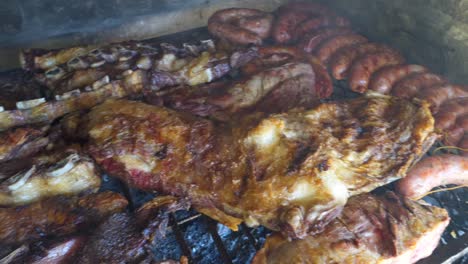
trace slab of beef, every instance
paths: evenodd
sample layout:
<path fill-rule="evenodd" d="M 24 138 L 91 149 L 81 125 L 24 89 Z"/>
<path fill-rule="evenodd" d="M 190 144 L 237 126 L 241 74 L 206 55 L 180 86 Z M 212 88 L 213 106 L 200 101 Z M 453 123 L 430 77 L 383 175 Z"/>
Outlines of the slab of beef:
<path fill-rule="evenodd" d="M 322 233 L 299 240 L 290 241 L 279 234 L 274 234 L 268 238 L 264 247 L 257 253 L 252 264 L 297 263 L 318 263 L 322 264 L 331 263 L 364 263 L 368 264 L 379 263 L 406 264 L 414 263 L 423 258 L 429 256 L 439 243 L 440 238 L 450 219 L 446 210 L 400 197 L 391 192 L 381 195 L 363 194 L 350 198 L 341 215 L 330 223 Z"/>
<path fill-rule="evenodd" d="M 243 221 L 252 226 L 260 224 L 274 230 L 281 230 L 290 237 L 303 237 L 308 234 L 320 232 L 326 224 L 338 215 L 349 197 L 374 189 L 404 176 L 408 168 L 418 160 L 432 144 L 435 139 L 433 118 L 426 104 L 379 95 L 338 102 L 325 103 L 308 110 L 297 110 L 260 119 L 246 117 L 227 124 L 220 124 L 165 108 L 124 100 L 111 100 L 93 109 L 89 115 L 88 133 L 90 137 L 89 152 L 107 172 L 120 178 L 132 186 L 146 190 L 154 190 L 182 197 L 188 197 L 196 209 L 234 229 Z"/>

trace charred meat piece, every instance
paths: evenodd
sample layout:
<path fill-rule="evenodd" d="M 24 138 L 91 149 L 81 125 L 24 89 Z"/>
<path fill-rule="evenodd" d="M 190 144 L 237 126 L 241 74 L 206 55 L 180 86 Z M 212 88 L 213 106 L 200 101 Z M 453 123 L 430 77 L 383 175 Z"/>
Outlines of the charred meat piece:
<path fill-rule="evenodd" d="M 134 220 L 128 213 L 118 213 L 112 215 L 100 225 L 97 228 L 93 234 L 89 238 L 85 246 L 80 253 L 76 263 L 132 263 L 136 263 L 146 257 L 146 250 L 145 246 L 146 242 Z"/>
<path fill-rule="evenodd" d="M 23 51 L 20 55 L 20 61 L 23 69 L 34 71 L 48 69 L 53 67 L 57 65 L 65 63 L 75 57 L 87 54 L 87 53 L 95 48 L 94 46 L 86 46 L 82 47 L 74 47 L 66 49 L 49 50 L 39 49 L 28 49 Z"/>
<path fill-rule="evenodd" d="M 299 240 L 290 241 L 279 234 L 274 234 L 267 239 L 265 245 L 257 254 L 252 263 L 254 264 L 293 263 L 366 263 L 370 264 L 384 263 L 407 264 L 413 263 L 430 255 L 437 245 L 443 232 L 450 220 L 447 212 L 443 209 L 419 203 L 399 197 L 393 193 L 389 192 L 383 195 L 362 194 L 351 198 L 343 210 L 342 214 L 328 225 L 322 233 Z"/>
<path fill-rule="evenodd" d="M 140 207 L 134 216 L 127 213 L 118 213 L 111 216 L 105 221 L 101 223 L 88 239 L 76 262 L 81 264 L 108 263 L 147 263 L 143 260 L 150 262 L 151 256 L 148 251 L 151 243 L 156 243 L 160 237 L 160 233 L 166 231 L 168 219 L 168 213 L 183 209 L 188 209 L 186 201 L 178 201 L 173 197 L 163 197 L 156 198 Z M 151 235 L 156 233 L 156 236 Z"/>
<path fill-rule="evenodd" d="M 16 206 L 25 204 L 49 197 L 59 195 L 69 195 L 78 194 L 85 191 L 90 192 L 95 192 L 100 188 L 101 180 L 91 159 L 77 153 L 73 153 L 54 164 L 34 164 L 29 168 L 4 181 L 0 185 L 0 206 Z"/>
<path fill-rule="evenodd" d="M 36 153 L 43 149 L 50 143 L 50 139 L 48 134 L 50 126 L 30 126 L 13 128 L 9 130 L 0 133 L 0 162 L 3 162 L 18 158 L 22 158 Z"/>
<path fill-rule="evenodd" d="M 207 83 L 220 78 L 228 74 L 231 70 L 239 67 L 253 59 L 257 56 L 255 48 L 248 48 L 228 54 L 223 52 L 212 53 L 202 52 L 199 56 L 186 61 L 182 64 L 178 66 L 167 68 L 159 65 L 157 68 L 149 72 L 149 87 L 154 90 L 159 90 L 166 87 L 181 85 L 187 85 L 192 86 L 200 84 Z M 160 63 L 166 62 L 161 58 Z"/>
<path fill-rule="evenodd" d="M 45 123 L 50 123 L 56 119 L 66 114 L 77 111 L 88 109 L 104 101 L 109 98 L 119 98 L 137 94 L 141 92 L 147 81 L 146 73 L 140 70 L 137 70 L 130 73 L 121 80 L 111 82 L 96 90 L 78 94 L 59 100 L 46 102 L 27 109 L 19 109 L 0 112 L 0 132 L 13 127 L 44 122 Z"/>
<path fill-rule="evenodd" d="M 199 116 L 209 116 L 219 120 L 227 120 L 232 117 L 253 109 L 269 113 L 276 113 L 289 110 L 295 107 L 309 107 L 318 102 L 318 96 L 315 90 L 315 76 L 313 67 L 309 64 L 305 63 L 287 63 L 277 67 L 267 67 L 254 74 L 239 81 L 212 83 L 196 87 L 177 87 L 171 91 L 166 91 L 154 92 L 146 91 L 146 100 L 155 104 L 163 104 L 174 109 L 186 111 Z"/>
<path fill-rule="evenodd" d="M 50 237 L 58 237 L 68 235 L 80 231 L 85 230 L 89 227 L 98 223 L 110 215 L 123 210 L 128 204 L 127 200 L 119 194 L 110 192 L 102 192 L 104 193 L 91 194 L 80 198 L 76 197 L 53 197 L 24 206 L 9 208 L 0 208 L 0 244 L 5 245 L 19 245 L 25 242 L 31 242 Z"/>
<path fill-rule="evenodd" d="M 281 230 L 290 237 L 303 237 L 309 233 L 320 232 L 327 223 L 337 216 L 350 196 L 366 192 L 404 176 L 408 168 L 416 162 L 432 144 L 435 139 L 433 118 L 426 104 L 380 95 L 370 95 L 366 97 L 341 102 L 325 103 L 306 111 L 293 111 L 264 118 L 259 122 L 239 119 L 231 124 L 218 124 L 164 108 L 123 100 L 110 100 L 90 111 L 88 128 L 90 139 L 89 151 L 98 163 L 109 173 L 140 189 L 156 191 L 189 198 L 197 209 L 235 229 L 237 224 L 244 221 L 251 226 L 261 224 L 273 230 Z"/>
<path fill-rule="evenodd" d="M 0 74 L 0 107 L 8 110 L 16 108 L 16 102 L 40 98 L 44 96 L 45 90 L 41 85 L 34 80 L 32 74 L 21 70 L 14 70 L 7 72 Z"/>
<path fill-rule="evenodd" d="M 73 237 L 64 238 L 52 241 L 41 241 L 30 245 L 30 250 L 29 254 L 22 259 L 21 263 L 36 264 L 62 264 L 73 263 L 72 261 L 82 248 L 86 242 L 86 236 L 75 236 Z"/>

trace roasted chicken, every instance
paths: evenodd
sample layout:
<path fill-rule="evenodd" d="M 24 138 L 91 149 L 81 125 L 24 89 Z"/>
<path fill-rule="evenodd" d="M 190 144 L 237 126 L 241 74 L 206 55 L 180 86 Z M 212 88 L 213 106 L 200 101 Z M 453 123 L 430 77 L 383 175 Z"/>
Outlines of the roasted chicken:
<path fill-rule="evenodd" d="M 89 151 L 98 163 L 109 173 L 140 189 L 151 190 L 188 198 L 198 210 L 234 229 L 242 220 L 251 226 L 262 225 L 295 238 L 322 231 L 325 225 L 338 215 L 349 197 L 366 192 L 405 176 L 407 169 L 417 161 L 432 144 L 436 137 L 434 133 L 434 121 L 427 105 L 418 101 L 412 102 L 383 95 L 369 95 L 358 99 L 322 104 L 309 110 L 296 110 L 262 119 L 248 118 L 234 120 L 229 124 L 216 124 L 207 120 L 138 102 L 122 100 L 110 100 L 94 108 L 89 115 L 88 131 L 90 139 Z"/>
<path fill-rule="evenodd" d="M 370 264 L 383 263 L 406 264 L 414 263 L 423 258 L 429 256 L 436 247 L 445 228 L 450 220 L 447 212 L 443 209 L 416 202 L 399 197 L 391 192 L 381 195 L 363 194 L 350 198 L 341 215 L 330 223 L 322 233 L 299 240 L 290 241 L 279 234 L 274 234 L 267 239 L 265 245 L 257 254 L 252 263 L 257 264 L 276 264 L 317 263 L 325 264 L 332 263 L 363 263 Z"/>

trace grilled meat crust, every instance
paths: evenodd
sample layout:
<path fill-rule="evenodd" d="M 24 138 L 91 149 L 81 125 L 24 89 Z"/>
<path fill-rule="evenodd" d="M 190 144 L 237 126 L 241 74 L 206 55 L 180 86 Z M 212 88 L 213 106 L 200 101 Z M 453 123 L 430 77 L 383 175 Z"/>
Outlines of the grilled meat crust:
<path fill-rule="evenodd" d="M 0 133 L 0 162 L 5 162 L 17 158 L 22 158 L 27 156 L 38 152 L 44 148 L 50 143 L 50 139 L 48 135 L 49 126 L 36 127 L 30 126 L 24 127 L 16 127 Z"/>
<path fill-rule="evenodd" d="M 349 196 L 367 192 L 404 176 L 408 168 L 420 158 L 435 139 L 433 118 L 426 103 L 411 102 L 393 97 L 370 95 L 362 98 L 322 104 L 309 110 L 295 110 L 261 119 L 247 118 L 234 121 L 229 124 L 215 124 L 208 120 L 137 102 L 121 100 L 110 100 L 92 110 L 89 115 L 90 153 L 104 169 L 135 187 L 189 198 L 196 208 L 234 229 L 239 222 L 244 221 L 251 226 L 261 224 L 273 230 L 281 230 L 290 237 L 303 237 L 307 234 L 320 232 L 326 224 L 338 215 Z"/>
<path fill-rule="evenodd" d="M 438 243 L 441 235 L 450 220 L 447 212 L 443 209 L 423 204 L 399 197 L 391 192 L 381 195 L 363 194 L 351 198 L 343 211 L 342 215 L 330 223 L 322 233 L 299 240 L 288 241 L 279 234 L 274 234 L 268 238 L 263 249 L 259 251 L 253 260 L 252 264 L 297 263 L 364 263 L 368 264 L 375 263 L 413 263 L 430 255 Z"/>
<path fill-rule="evenodd" d="M 101 179 L 92 160 L 88 157 L 75 152 L 73 152 L 57 162 L 42 164 L 38 160 L 26 170 L 22 171 L 0 183 L 0 206 L 15 206 L 27 204 L 33 202 L 49 197 L 61 195 L 74 195 L 85 192 L 91 193 L 97 191 L 101 184 Z"/>
<path fill-rule="evenodd" d="M 54 197 L 50 198 L 24 206 L 9 208 L 0 208 L 0 245 L 6 245 L 13 244 L 17 245 L 26 242 L 30 242 L 49 237 L 56 237 L 71 234 L 89 227 L 90 225 L 98 223 L 113 213 L 121 211 L 127 206 L 128 202 L 121 194 L 109 192 L 88 195 L 80 198 L 76 197 L 67 198 L 65 197 Z"/>

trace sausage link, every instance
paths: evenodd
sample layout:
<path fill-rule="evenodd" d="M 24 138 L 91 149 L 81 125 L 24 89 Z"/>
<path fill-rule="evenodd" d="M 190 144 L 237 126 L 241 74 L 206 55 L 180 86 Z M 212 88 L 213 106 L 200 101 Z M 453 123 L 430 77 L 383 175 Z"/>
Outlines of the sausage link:
<path fill-rule="evenodd" d="M 420 90 L 437 84 L 441 84 L 447 82 L 441 76 L 433 73 L 427 72 L 423 72 L 421 73 L 417 73 L 411 74 L 404 78 L 395 84 L 391 92 L 395 96 L 407 99 L 413 98 L 418 92 Z"/>
<path fill-rule="evenodd" d="M 458 85 L 448 84 L 444 84 L 440 85 L 436 84 L 421 91 L 416 95 L 417 98 L 428 101 L 430 103 L 432 112 L 437 113 L 439 108 L 445 101 L 456 98 L 468 97 L 468 88 L 464 86 Z"/>
<path fill-rule="evenodd" d="M 402 195 L 411 199 L 415 199 L 419 198 L 436 186 L 448 184 L 467 185 L 468 183 L 468 157 L 464 157 L 456 155 L 446 154 L 428 157 L 419 162 L 410 170 L 407 176 L 398 182 L 396 188 L 398 192 L 402 194 Z"/>
<path fill-rule="evenodd" d="M 351 45 L 356 44 L 368 42 L 367 38 L 360 35 L 351 33 L 351 34 L 340 35 L 332 37 L 323 41 L 316 49 L 314 53 L 321 62 L 325 64 L 327 63 L 329 58 L 337 51 L 341 48 Z"/>
<path fill-rule="evenodd" d="M 326 7 L 320 4 L 302 1 L 295 1 L 282 6 L 278 8 L 277 12 L 277 17 L 276 21 L 273 26 L 273 37 L 277 44 L 284 44 L 292 42 L 294 39 L 294 35 L 296 27 L 301 23 L 313 16 L 321 15 L 322 16 L 331 16 L 335 13 Z"/>
<path fill-rule="evenodd" d="M 468 115 L 464 114 L 466 115 L 461 116 L 457 119 L 456 124 L 448 130 L 447 130 L 442 134 L 444 135 L 443 140 L 444 144 L 448 146 L 454 146 L 459 145 L 459 144 L 464 136 L 464 134 L 468 133 Z"/>
<path fill-rule="evenodd" d="M 448 129 L 454 126 L 458 118 L 463 115 L 468 114 L 468 98 L 460 98 L 458 99 L 450 100 L 444 103 L 440 108 L 438 112 L 434 117 L 435 121 L 435 127 L 439 130 L 443 131 Z"/>
<path fill-rule="evenodd" d="M 388 47 L 381 44 L 375 43 L 365 43 L 363 44 L 358 44 L 350 46 L 343 48 L 338 51 L 330 58 L 329 67 L 333 77 L 338 80 L 342 80 L 347 78 L 348 71 L 355 59 L 365 54 L 373 52 L 388 50 L 388 51 L 393 50 Z"/>
<path fill-rule="evenodd" d="M 265 38 L 269 37 L 271 31 L 273 20 L 273 16 L 270 14 L 256 9 L 240 8 L 227 8 L 216 12 L 208 19 L 208 29 L 210 33 L 222 39 L 225 39 L 233 43 L 242 44 L 250 44 L 261 45 Z"/>
<path fill-rule="evenodd" d="M 413 73 L 426 72 L 429 70 L 425 67 L 420 65 L 409 64 L 403 64 L 401 65 L 393 65 L 385 67 L 374 73 L 371 77 L 369 84 L 369 89 L 385 94 L 389 94 L 394 84 L 406 76 Z"/>
<path fill-rule="evenodd" d="M 344 27 L 340 27 L 334 28 L 325 28 L 319 29 L 313 32 L 305 34 L 305 35 L 299 42 L 297 46 L 301 49 L 309 53 L 313 51 L 320 43 L 329 38 L 339 35 L 349 34 L 352 33 L 352 29 Z"/>
<path fill-rule="evenodd" d="M 349 86 L 352 91 L 362 93 L 367 91 L 369 81 L 372 74 L 378 70 L 386 66 L 391 65 L 400 64 L 404 63 L 404 59 L 399 53 L 395 52 L 384 51 L 380 52 L 371 53 L 364 55 L 355 60 L 351 67 L 348 80 Z"/>
<path fill-rule="evenodd" d="M 342 27 L 349 28 L 350 22 L 346 19 L 342 17 L 322 16 L 317 16 L 306 20 L 298 25 L 295 29 L 294 38 L 295 40 L 299 39 L 306 34 L 314 31 L 318 29 L 330 26 L 338 27 Z"/>

